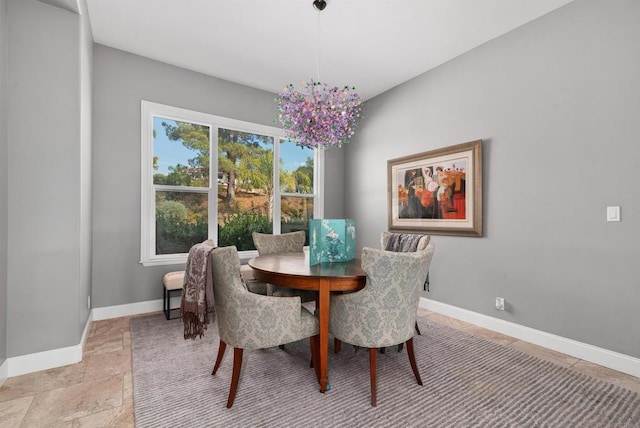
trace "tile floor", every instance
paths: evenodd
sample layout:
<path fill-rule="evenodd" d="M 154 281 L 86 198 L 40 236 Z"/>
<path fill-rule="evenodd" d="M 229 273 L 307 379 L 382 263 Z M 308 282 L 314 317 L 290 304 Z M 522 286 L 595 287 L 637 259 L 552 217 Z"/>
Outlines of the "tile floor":
<path fill-rule="evenodd" d="M 84 350 L 83 361 L 76 364 L 7 379 L 0 389 L 0 428 L 60 427 L 134 427 L 131 363 L 131 355 L 129 317 L 93 322 Z M 640 393 L 640 379 L 497 333 L 448 317 L 421 309 L 419 315 L 484 338 L 588 374 L 636 392 Z"/>

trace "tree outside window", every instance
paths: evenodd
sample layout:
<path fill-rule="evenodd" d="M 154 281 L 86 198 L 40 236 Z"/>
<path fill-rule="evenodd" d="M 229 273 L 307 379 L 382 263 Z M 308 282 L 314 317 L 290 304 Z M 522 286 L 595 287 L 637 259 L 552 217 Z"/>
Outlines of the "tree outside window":
<path fill-rule="evenodd" d="M 143 116 L 143 126 L 150 123 L 152 128 L 143 144 L 143 151 L 148 157 L 147 170 L 151 178 L 144 177 L 150 184 L 147 191 L 143 185 L 143 196 L 148 202 L 147 217 L 154 216 L 151 223 L 143 212 L 143 245 L 146 239 L 151 245 L 143 248 L 142 261 L 184 256 L 194 244 L 211 238 L 220 246 L 235 245 L 239 251 L 255 250 L 251 236 L 252 232 L 274 233 L 308 229 L 308 220 L 314 217 L 315 198 L 314 187 L 314 151 L 283 140 L 277 128 L 263 130 L 267 127 L 242 123 L 242 128 L 224 125 L 224 119 L 195 113 L 192 120 L 184 120 L 186 111 L 149 103 L 148 123 Z M 161 110 L 165 113 L 179 110 L 179 114 L 160 114 L 150 110 Z M 273 186 L 276 179 L 280 186 Z"/>

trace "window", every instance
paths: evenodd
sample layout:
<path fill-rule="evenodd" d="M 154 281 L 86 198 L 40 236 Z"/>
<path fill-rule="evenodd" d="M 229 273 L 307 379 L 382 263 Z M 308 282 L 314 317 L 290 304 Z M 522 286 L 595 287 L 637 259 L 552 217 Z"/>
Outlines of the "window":
<path fill-rule="evenodd" d="M 284 139 L 280 129 L 142 101 L 142 185 L 141 264 L 150 265 L 184 263 L 190 246 L 210 238 L 220 246 L 235 245 L 241 253 L 241 257 L 248 258 L 256 255 L 251 236 L 252 231 L 275 234 L 299 230 L 308 231 L 309 219 L 323 217 L 318 187 L 323 152 L 300 147 Z"/>

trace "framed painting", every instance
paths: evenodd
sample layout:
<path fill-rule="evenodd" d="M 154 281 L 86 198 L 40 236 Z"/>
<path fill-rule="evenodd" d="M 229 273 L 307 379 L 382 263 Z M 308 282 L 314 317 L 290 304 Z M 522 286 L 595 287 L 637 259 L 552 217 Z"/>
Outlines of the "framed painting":
<path fill-rule="evenodd" d="M 481 237 L 483 232 L 482 227 L 482 139 L 395 159 L 388 160 L 388 230 L 394 232 L 412 232 L 433 234 Z"/>

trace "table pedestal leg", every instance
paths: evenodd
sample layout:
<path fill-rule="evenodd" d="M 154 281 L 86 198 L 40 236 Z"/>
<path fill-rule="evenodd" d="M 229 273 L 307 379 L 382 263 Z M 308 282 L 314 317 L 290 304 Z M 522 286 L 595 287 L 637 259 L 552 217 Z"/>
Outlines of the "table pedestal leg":
<path fill-rule="evenodd" d="M 319 374 L 320 392 L 324 393 L 327 389 L 328 383 L 327 369 L 328 361 L 329 323 L 329 313 L 330 291 L 330 281 L 326 279 L 320 279 L 318 302 L 319 326 Z"/>

